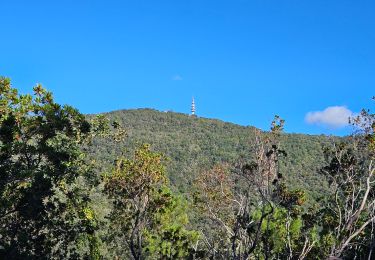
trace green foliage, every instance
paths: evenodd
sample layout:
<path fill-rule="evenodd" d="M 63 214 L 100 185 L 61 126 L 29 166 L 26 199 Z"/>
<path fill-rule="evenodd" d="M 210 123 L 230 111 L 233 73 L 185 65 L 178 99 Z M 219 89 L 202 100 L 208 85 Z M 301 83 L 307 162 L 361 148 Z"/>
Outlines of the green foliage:
<path fill-rule="evenodd" d="M 184 193 L 189 192 L 192 184 L 200 172 L 209 170 L 218 164 L 226 163 L 231 165 L 241 161 L 249 162 L 254 159 L 252 144 L 256 135 L 256 129 L 250 126 L 246 127 L 211 119 L 201 118 L 193 118 L 187 115 L 173 112 L 161 112 L 149 109 L 140 109 L 136 110 L 121 110 L 104 114 L 109 120 L 118 122 L 127 129 L 128 137 L 125 141 L 125 147 L 130 154 L 142 143 L 148 143 L 156 150 L 166 155 L 169 159 L 166 170 L 173 189 Z M 316 173 L 325 163 L 322 146 L 330 144 L 330 140 L 325 136 L 317 136 L 297 134 L 288 134 L 280 133 L 280 146 L 289 155 L 280 162 L 280 172 L 287 173 L 284 177 L 289 187 L 298 188 L 307 191 L 307 196 L 315 199 L 329 192 L 328 184 L 324 178 Z M 117 156 L 123 152 L 123 146 L 119 146 L 107 139 L 95 139 L 91 151 L 96 159 L 103 165 L 110 166 Z"/>
<path fill-rule="evenodd" d="M 74 184 L 79 176 L 84 176 L 90 168 L 85 161 L 85 157 L 80 148 L 84 141 L 90 134 L 90 125 L 86 118 L 75 109 L 69 106 L 61 106 L 55 103 L 51 93 L 45 90 L 39 84 L 34 89 L 34 95 L 20 95 L 17 90 L 11 87 L 10 80 L 6 78 L 0 78 L 0 226 L 1 244 L 0 255 L 4 258 L 40 257 L 47 256 L 51 258 L 69 254 L 73 256 L 80 253 L 69 249 L 82 233 L 90 237 L 94 236 L 95 226 L 91 219 L 85 218 L 84 210 L 88 207 L 88 202 L 81 190 L 74 188 Z M 59 193 L 61 198 L 56 198 Z"/>
<path fill-rule="evenodd" d="M 164 201 L 164 206 L 158 209 L 153 216 L 152 229 L 145 229 L 146 243 L 145 250 L 152 258 L 163 259 L 183 259 L 194 253 L 193 245 L 198 241 L 199 237 L 198 232 L 186 230 L 186 227 L 189 223 L 187 213 L 186 215 L 187 207 L 187 203 L 183 198 L 174 196 L 168 187 L 162 187 L 155 195 L 155 200 L 159 206 L 161 201 Z"/>
<path fill-rule="evenodd" d="M 187 229 L 188 221 L 184 199 L 171 194 L 165 173 L 164 156 L 151 151 L 147 144 L 136 150 L 131 160 L 123 156 L 118 159 L 112 172 L 104 177 L 104 183 L 99 176 L 100 168 L 93 156 L 84 154 L 96 140 L 106 141 L 110 139 L 115 143 L 121 143 L 127 134 L 119 123 L 113 122 L 101 115 L 93 117 L 89 121 L 73 107 L 56 105 L 51 94 L 38 85 L 34 89 L 34 95 L 19 95 L 16 89 L 11 87 L 9 79 L 0 78 L 0 237 L 0 258 L 75 258 L 87 258 L 94 259 L 111 258 L 117 256 L 138 258 L 142 256 L 155 257 L 184 258 L 193 252 L 192 246 L 198 239 L 197 233 Z M 124 241 L 132 245 L 124 249 Z"/>
<path fill-rule="evenodd" d="M 270 132 L 263 132 L 251 127 L 243 127 L 218 121 L 171 113 L 162 113 L 151 110 L 119 111 L 97 116 L 84 116 L 71 106 L 62 106 L 54 102 L 53 95 L 37 84 L 32 95 L 20 95 L 7 78 L 0 78 L 0 258 L 5 259 L 326 259 L 331 256 L 346 259 L 370 259 L 374 247 L 375 203 L 375 163 L 375 115 L 364 109 L 353 121 L 362 130 L 353 137 L 328 139 L 322 136 L 283 134 L 284 120 L 277 116 L 272 123 Z M 330 144 L 330 148 L 321 148 Z"/>
<path fill-rule="evenodd" d="M 161 154 L 151 151 L 149 145 L 143 145 L 137 149 L 132 159 L 122 158 L 118 159 L 115 167 L 111 174 L 105 175 L 105 189 L 113 203 L 113 209 L 111 217 L 111 233 L 115 240 L 120 242 L 115 244 L 113 249 L 116 253 L 116 257 L 131 257 L 135 259 L 142 259 L 146 257 L 153 258 L 162 258 L 173 259 L 186 257 L 193 251 L 192 246 L 198 239 L 196 232 L 186 230 L 188 219 L 185 212 L 186 207 L 181 198 L 174 196 L 168 187 L 168 183 L 165 173 L 165 169 L 162 162 L 163 158 Z M 128 245 L 128 249 L 124 249 L 124 244 Z"/>

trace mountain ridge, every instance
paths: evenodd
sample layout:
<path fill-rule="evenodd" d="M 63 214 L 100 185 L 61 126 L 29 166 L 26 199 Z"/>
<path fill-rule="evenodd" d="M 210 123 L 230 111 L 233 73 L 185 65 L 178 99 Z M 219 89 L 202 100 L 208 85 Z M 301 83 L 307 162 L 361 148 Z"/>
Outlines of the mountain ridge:
<path fill-rule="evenodd" d="M 146 108 L 131 108 L 117 109 L 105 112 L 91 113 L 86 113 L 87 116 L 104 115 L 115 113 L 131 111 L 152 111 L 162 113 L 169 113 L 176 114 L 188 117 L 192 117 L 191 115 L 186 113 L 173 111 L 174 110 L 161 110 L 153 108 L 149 108 L 145 107 Z M 249 128 L 247 127 L 259 129 L 264 132 L 269 130 L 265 130 L 257 127 L 253 125 L 244 125 L 237 123 L 229 121 L 224 120 L 219 118 L 215 118 L 207 117 L 197 115 L 193 118 L 198 118 L 208 120 L 217 121 L 222 123 L 229 124 L 240 127 Z M 334 135 L 330 135 L 322 133 L 323 134 L 314 134 L 299 132 L 284 132 L 284 134 L 300 135 L 313 136 L 335 137 L 341 137 L 343 136 Z"/>

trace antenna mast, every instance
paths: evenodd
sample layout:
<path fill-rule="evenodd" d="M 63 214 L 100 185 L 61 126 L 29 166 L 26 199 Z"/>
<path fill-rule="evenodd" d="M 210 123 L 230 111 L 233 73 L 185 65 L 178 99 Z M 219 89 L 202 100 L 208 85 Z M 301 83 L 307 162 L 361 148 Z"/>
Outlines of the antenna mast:
<path fill-rule="evenodd" d="M 192 97 L 191 112 L 191 116 L 197 116 L 195 114 L 196 110 L 194 97 Z"/>

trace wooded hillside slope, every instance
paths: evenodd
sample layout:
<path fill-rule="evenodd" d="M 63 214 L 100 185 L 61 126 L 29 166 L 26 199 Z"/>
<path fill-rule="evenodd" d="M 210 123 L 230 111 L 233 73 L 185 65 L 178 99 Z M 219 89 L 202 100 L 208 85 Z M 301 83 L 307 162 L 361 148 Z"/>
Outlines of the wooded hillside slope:
<path fill-rule="evenodd" d="M 199 172 L 212 168 L 215 164 L 222 163 L 234 164 L 240 161 L 247 161 L 251 159 L 256 127 L 248 126 L 242 126 L 214 119 L 195 117 L 180 113 L 168 112 L 162 112 L 150 109 L 138 109 L 134 110 L 122 110 L 105 113 L 107 119 L 118 121 L 127 131 L 128 137 L 124 148 L 107 140 L 96 140 L 93 151 L 94 156 L 105 163 L 112 163 L 120 152 L 131 152 L 138 144 L 149 143 L 154 150 L 164 153 L 168 157 L 167 170 L 172 185 L 180 191 L 185 193 L 189 188 L 191 183 Z M 292 186 L 305 189 L 314 199 L 325 193 L 328 187 L 326 181 L 318 172 L 324 163 L 323 147 L 331 142 L 329 137 L 322 135 L 282 134 L 280 148 L 286 150 L 287 156 L 280 161 L 280 172 Z"/>

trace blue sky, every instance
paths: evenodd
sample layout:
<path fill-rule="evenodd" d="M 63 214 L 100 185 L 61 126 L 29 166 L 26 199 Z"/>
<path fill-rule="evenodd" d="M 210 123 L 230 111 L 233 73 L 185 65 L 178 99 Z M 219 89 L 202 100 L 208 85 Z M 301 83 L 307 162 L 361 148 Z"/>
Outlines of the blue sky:
<path fill-rule="evenodd" d="M 53 92 L 58 102 L 71 104 L 85 113 L 92 113 L 131 108 L 151 108 L 189 113 L 191 97 L 195 96 L 198 115 L 267 129 L 275 113 L 286 118 L 286 131 L 314 134 L 345 134 L 349 129 L 338 127 L 343 125 L 339 119 L 349 111 L 355 113 L 361 109 L 374 107 L 370 98 L 375 94 L 375 1 L 321 0 L 308 1 L 294 0 L 224 0 L 184 0 L 88 1 L 33 1 L 1 0 L 0 75 L 11 77 L 14 86 L 27 93 L 36 82 L 41 83 Z"/>

